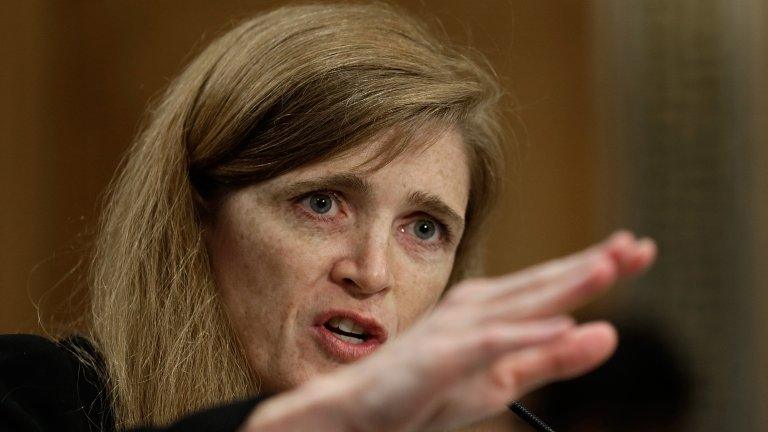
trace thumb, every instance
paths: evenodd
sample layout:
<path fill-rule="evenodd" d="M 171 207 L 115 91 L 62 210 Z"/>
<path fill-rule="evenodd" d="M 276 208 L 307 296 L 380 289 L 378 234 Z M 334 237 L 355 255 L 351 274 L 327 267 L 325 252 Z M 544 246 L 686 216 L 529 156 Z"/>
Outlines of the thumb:
<path fill-rule="evenodd" d="M 616 329 L 609 323 L 601 321 L 579 325 L 557 339 L 547 343 L 527 348 L 513 353 L 501 359 L 493 368 L 501 382 L 507 383 L 516 390 L 514 398 L 519 398 L 526 394 L 551 382 L 571 378 L 593 370 L 608 359 L 616 349 L 618 339 Z"/>

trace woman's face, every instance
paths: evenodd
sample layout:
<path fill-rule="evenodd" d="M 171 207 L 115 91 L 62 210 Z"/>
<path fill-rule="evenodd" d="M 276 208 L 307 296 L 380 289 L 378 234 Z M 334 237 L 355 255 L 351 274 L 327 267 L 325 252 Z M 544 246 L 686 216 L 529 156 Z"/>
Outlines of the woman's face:
<path fill-rule="evenodd" d="M 396 337 L 436 303 L 444 289 L 452 269 L 456 247 L 462 233 L 470 183 L 468 164 L 460 134 L 449 130 L 430 148 L 406 152 L 381 169 L 364 171 L 356 168 L 376 152 L 379 142 L 370 142 L 344 157 L 313 164 L 232 193 L 224 199 L 213 225 L 205 232 L 216 281 L 233 326 L 245 348 L 248 361 L 266 393 L 280 392 L 367 354 Z"/>

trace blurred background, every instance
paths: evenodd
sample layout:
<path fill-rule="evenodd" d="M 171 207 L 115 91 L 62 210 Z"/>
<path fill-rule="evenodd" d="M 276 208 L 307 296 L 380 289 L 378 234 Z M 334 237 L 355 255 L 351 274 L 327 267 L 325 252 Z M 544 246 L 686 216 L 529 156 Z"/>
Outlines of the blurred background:
<path fill-rule="evenodd" d="M 501 274 L 582 248 L 622 226 L 657 239 L 660 251 L 658 264 L 645 276 L 619 287 L 577 315 L 580 320 L 611 319 L 623 337 L 617 355 L 603 367 L 583 378 L 551 386 L 523 400 L 558 431 L 768 431 L 768 230 L 768 2 L 757 0 L 577 1 L 403 0 L 395 2 L 443 29 L 457 42 L 471 45 L 489 57 L 515 103 L 518 162 L 511 163 L 508 189 L 493 221 L 487 261 L 489 274 Z M 133 136 L 148 104 L 201 48 L 240 19 L 283 2 L 185 0 L 86 2 L 0 1 L 0 292 L 0 332 L 41 332 L 82 314 L 83 294 L 77 287 L 105 187 Z M 529 430 L 509 419 L 511 430 Z"/>

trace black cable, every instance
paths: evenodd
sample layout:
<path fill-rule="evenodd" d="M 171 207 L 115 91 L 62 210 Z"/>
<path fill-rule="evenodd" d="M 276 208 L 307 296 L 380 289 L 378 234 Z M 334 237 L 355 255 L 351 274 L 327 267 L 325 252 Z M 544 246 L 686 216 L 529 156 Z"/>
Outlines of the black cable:
<path fill-rule="evenodd" d="M 519 402 L 516 401 L 507 406 L 508 408 L 530 425 L 540 432 L 556 432 Z"/>

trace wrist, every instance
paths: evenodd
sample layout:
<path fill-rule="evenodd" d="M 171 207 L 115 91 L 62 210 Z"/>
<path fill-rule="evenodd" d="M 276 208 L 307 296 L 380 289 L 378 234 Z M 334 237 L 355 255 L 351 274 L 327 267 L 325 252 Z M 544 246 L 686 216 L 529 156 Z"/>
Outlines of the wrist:
<path fill-rule="evenodd" d="M 240 432 L 296 432 L 310 430 L 320 432 L 342 432 L 352 430 L 349 426 L 348 409 L 345 405 L 350 400 L 338 386 L 323 377 L 318 377 L 305 384 L 285 393 L 270 398 L 259 404 L 243 425 Z"/>

